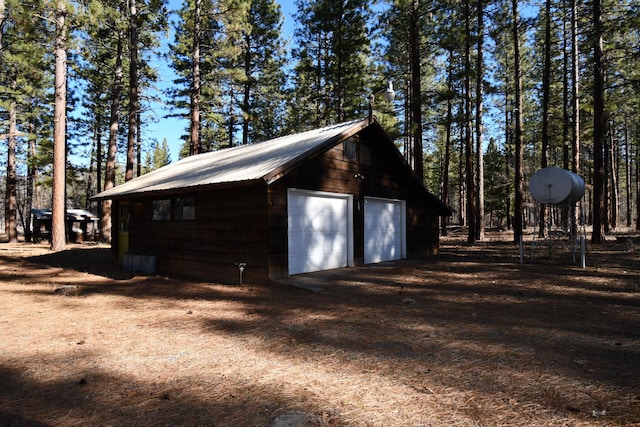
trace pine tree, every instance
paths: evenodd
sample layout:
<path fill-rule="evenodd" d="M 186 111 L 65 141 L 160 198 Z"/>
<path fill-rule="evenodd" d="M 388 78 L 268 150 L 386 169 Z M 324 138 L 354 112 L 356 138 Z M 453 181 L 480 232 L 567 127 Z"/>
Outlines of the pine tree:
<path fill-rule="evenodd" d="M 409 33 L 410 69 L 411 93 L 409 106 L 411 119 L 412 129 L 413 167 L 418 177 L 422 182 L 424 179 L 423 151 L 422 132 L 422 104 L 423 100 L 422 91 L 422 72 L 421 41 L 420 26 L 422 13 L 419 0 L 412 0 L 409 6 L 408 21 L 409 19 Z"/>
<path fill-rule="evenodd" d="M 84 21 L 83 34 L 77 77 L 85 82 L 85 89 L 87 96 L 83 98 L 82 105 L 88 114 L 81 123 L 85 131 L 92 134 L 95 169 L 90 166 L 95 175 L 95 186 L 88 190 L 87 198 L 93 194 L 116 186 L 116 155 L 119 130 L 120 107 L 122 103 L 123 69 L 123 60 L 125 23 L 123 19 L 123 3 L 118 1 L 108 2 L 92 2 Z M 98 216 L 101 220 L 100 227 L 101 238 L 108 243 L 111 239 L 111 200 L 106 200 L 98 204 Z M 106 135 L 106 147 L 103 147 L 102 135 Z"/>
<path fill-rule="evenodd" d="M 484 9 L 485 5 L 483 0 L 477 0 L 477 28 L 476 35 L 477 41 L 476 56 L 476 80 L 475 119 L 476 161 L 476 181 L 477 185 L 476 200 L 477 205 L 476 220 L 476 238 L 483 241 L 485 233 L 484 221 L 485 211 L 484 170 L 483 147 L 483 135 L 484 129 L 483 125 L 484 89 L 484 77 L 485 73 L 484 68 L 484 30 L 485 26 Z"/>
<path fill-rule="evenodd" d="M 43 5 L 37 2 L 29 5 L 19 2 L 9 1 L 0 5 L 2 21 L 1 31 L 0 70 L 0 84 L 3 95 L 0 108 L 6 112 L 7 128 L 4 132 L 7 140 L 7 157 L 5 206 L 5 230 L 10 241 L 16 242 L 18 238 L 17 228 L 20 214 L 27 238 L 29 234 L 28 220 L 32 202 L 32 188 L 27 189 L 28 196 L 23 200 L 18 200 L 17 190 L 18 180 L 18 169 L 21 162 L 20 154 L 27 151 L 26 145 L 36 139 L 36 126 L 39 121 L 47 121 L 43 118 L 44 110 L 38 106 L 47 101 L 51 82 L 46 73 L 51 56 L 47 54 L 46 39 L 50 26 L 48 21 L 40 17 L 43 13 Z M 28 168 L 31 184 L 34 171 L 34 161 L 30 160 Z"/>
<path fill-rule="evenodd" d="M 57 0 L 55 7 L 56 34 L 55 41 L 55 85 L 54 92 L 55 96 L 54 111 L 54 141 L 53 174 L 52 221 L 52 231 L 51 246 L 52 250 L 59 251 L 64 249 L 66 244 L 66 233 L 65 229 L 66 215 L 65 189 L 66 185 L 66 105 L 67 46 L 68 40 L 67 5 L 65 0 Z"/>
<path fill-rule="evenodd" d="M 241 130 L 243 115 L 242 109 L 243 85 L 246 81 L 244 55 L 245 48 L 244 43 L 245 35 L 251 31 L 248 15 L 251 4 L 250 0 L 226 0 L 219 18 L 223 31 L 220 45 L 217 53 L 219 66 L 217 72 L 221 82 L 222 98 L 222 107 L 221 112 L 226 133 L 227 139 L 220 141 L 220 147 L 231 147 L 238 144 L 238 134 Z"/>
<path fill-rule="evenodd" d="M 485 158 L 487 167 L 485 173 L 486 197 L 486 207 L 489 212 L 489 223 L 491 227 L 502 229 L 506 226 L 505 221 L 508 215 L 509 183 L 511 179 L 509 175 L 505 174 L 505 156 L 498 146 L 496 140 L 492 138 L 489 142 L 486 152 Z"/>
<path fill-rule="evenodd" d="M 156 71 L 150 64 L 149 52 L 155 52 L 159 44 L 157 35 L 167 29 L 166 13 L 163 0 L 157 0 L 129 3 L 119 0 L 92 1 L 84 12 L 81 29 L 77 31 L 82 42 L 76 75 L 83 80 L 86 95 L 83 99 L 83 105 L 88 114 L 82 124 L 85 133 L 90 132 L 94 134 L 92 141 L 96 155 L 96 172 L 99 191 L 116 186 L 116 158 L 122 130 L 120 119 L 125 115 L 123 110 L 127 107 L 127 158 L 129 179 L 133 178 L 133 170 L 136 163 L 140 166 L 140 160 L 136 160 L 136 153 L 141 150 L 143 125 L 140 118 L 145 112 L 140 100 L 144 99 L 145 93 L 157 79 Z M 98 208 L 101 224 L 102 240 L 111 241 L 111 200 L 104 200 Z M 102 150 L 102 133 L 109 135 L 106 150 Z M 131 78 L 127 79 L 124 72 L 125 68 L 129 69 L 128 75 L 134 77 L 132 86 Z M 130 54 L 130 44 L 137 47 L 137 53 Z M 137 61 L 137 66 L 131 66 L 130 61 L 131 56 Z M 135 5 L 135 13 L 133 19 L 130 10 Z M 103 155 L 106 151 L 106 156 L 103 169 Z M 104 187 L 101 178 L 104 172 Z M 126 88 L 129 101 L 125 97 Z M 127 31 L 130 36 L 127 44 Z"/>
<path fill-rule="evenodd" d="M 605 27 L 607 31 L 606 39 L 609 53 L 605 52 L 609 69 L 614 71 L 607 73 L 607 112 L 609 119 L 609 171 L 610 179 L 619 185 L 611 185 L 610 215 L 612 226 L 616 217 L 616 209 L 619 204 L 621 208 L 620 215 L 625 217 L 624 223 L 628 228 L 633 224 L 635 179 L 633 172 L 634 163 L 633 155 L 634 147 L 637 147 L 636 128 L 632 120 L 637 120 L 638 93 L 632 89 L 640 79 L 640 72 L 635 65 L 640 56 L 634 46 L 638 46 L 640 35 L 637 30 L 640 26 L 640 14 L 635 3 L 636 8 L 631 4 L 626 8 L 614 8 L 603 6 L 607 9 Z"/>
<path fill-rule="evenodd" d="M 237 102 L 234 98 L 238 89 L 232 85 L 239 80 L 229 78 L 239 73 L 239 64 L 240 50 L 238 46 L 246 21 L 247 3 L 242 0 L 220 0 L 209 2 L 199 2 L 195 0 L 185 0 L 179 10 L 174 42 L 170 44 L 170 65 L 178 75 L 173 87 L 168 90 L 169 102 L 174 108 L 174 115 L 190 119 L 190 134 L 185 137 L 186 147 L 181 150 L 181 156 L 196 152 L 207 152 L 223 146 L 228 146 L 233 137 Z M 200 5 L 199 31 L 196 31 L 195 13 L 197 5 Z M 197 136 L 199 141 L 191 141 Z"/>
<path fill-rule="evenodd" d="M 294 89 L 288 109 L 288 127 L 294 129 L 318 127 L 363 116 L 363 94 L 367 93 L 366 79 L 371 73 L 369 68 L 370 48 L 369 41 L 367 37 L 369 29 L 367 18 L 371 12 L 367 1 L 360 0 L 296 0 L 298 11 L 296 18 L 298 26 L 295 31 L 297 46 L 292 55 L 296 61 L 294 77 Z M 371 87 L 369 93 L 375 92 Z"/>
<path fill-rule="evenodd" d="M 193 6 L 193 40 L 191 62 L 192 60 L 192 74 L 191 79 L 192 83 L 190 97 L 190 140 L 189 155 L 199 154 L 200 150 L 200 107 L 201 85 L 200 67 L 201 37 L 202 13 L 201 0 L 195 0 Z"/>
<path fill-rule="evenodd" d="M 282 29 L 282 15 L 279 5 L 273 0 L 252 0 L 247 17 L 248 21 L 248 30 L 243 34 L 242 55 L 244 71 L 241 82 L 242 90 L 242 144 L 274 138 L 279 135 L 282 129 L 285 79 L 284 69 L 285 61 L 284 43 L 281 37 Z"/>
<path fill-rule="evenodd" d="M 592 4 L 593 22 L 592 20 L 593 30 L 593 123 L 594 135 L 593 156 L 594 164 L 593 187 L 593 222 L 592 243 L 601 243 L 605 240 L 604 224 L 605 226 L 604 195 L 605 167 L 604 158 L 606 122 L 604 98 L 604 74 L 603 39 L 602 4 L 601 0 L 594 0 Z"/>
<path fill-rule="evenodd" d="M 141 106 L 140 101 L 144 89 L 143 85 L 147 85 L 156 78 L 155 73 L 148 67 L 142 57 L 145 49 L 153 49 L 158 46 L 154 36 L 165 31 L 166 23 L 166 12 L 164 6 L 164 0 L 154 0 L 138 3 L 134 0 L 128 0 L 129 70 L 129 87 L 128 96 L 129 100 L 127 138 L 127 161 L 125 173 L 125 182 L 134 177 L 133 170 L 136 159 L 136 152 L 141 153 L 140 145 L 142 140 L 140 133 L 141 126 L 139 118 L 141 117 Z"/>
<path fill-rule="evenodd" d="M 473 166 L 474 153 L 472 139 L 472 129 L 473 125 L 472 118 L 472 89 L 471 85 L 472 75 L 472 47 L 471 11 L 470 4 L 471 0 L 465 0 L 464 5 L 465 10 L 464 63 L 465 68 L 464 87 L 464 124 L 465 128 L 464 141 L 465 168 L 466 184 L 466 192 L 467 198 L 466 202 L 467 212 L 466 211 L 468 233 L 467 238 L 467 242 L 473 244 L 476 240 L 476 207 L 475 176 Z"/>
<path fill-rule="evenodd" d="M 551 53 L 552 49 L 551 42 L 551 0 L 546 0 L 544 12 L 544 30 L 542 88 L 543 95 L 542 98 L 542 133 L 541 138 L 542 144 L 540 156 L 540 167 L 545 169 L 548 165 L 548 161 L 550 138 L 549 120 L 550 116 L 551 76 Z M 539 237 L 545 237 L 547 218 L 548 213 L 545 205 L 542 205 L 540 210 L 539 227 Z"/>
<path fill-rule="evenodd" d="M 514 241 L 519 242 L 523 236 L 523 204 L 524 190 L 523 186 L 524 174 L 524 167 L 523 163 L 524 159 L 523 120 L 523 90 L 520 49 L 521 38 L 520 19 L 518 4 L 518 0 L 512 0 L 512 37 L 514 49 L 514 55 L 513 59 L 514 63 L 514 97 L 515 103 L 514 107 L 515 127 L 514 143 L 515 147 L 514 154 L 515 164 L 514 169 L 515 173 L 514 186 L 515 191 L 514 200 L 514 216 L 513 220 L 514 236 Z"/>
<path fill-rule="evenodd" d="M 116 185 L 116 167 L 119 137 L 121 132 L 120 119 L 123 114 L 122 107 L 124 103 L 124 69 L 127 65 L 126 56 L 126 34 L 127 26 L 125 2 L 121 0 L 93 2 L 84 22 L 84 41 L 81 51 L 82 62 L 79 77 L 85 80 L 89 97 L 85 106 L 89 113 L 87 124 L 94 132 L 102 132 L 100 123 L 105 122 L 105 132 L 108 136 L 106 144 L 104 170 L 102 168 L 102 148 L 95 149 L 100 158 L 97 162 L 100 166 L 96 168 L 96 174 L 100 175 L 104 172 L 104 182 L 97 191 L 108 190 Z M 100 215 L 100 234 L 103 241 L 110 242 L 112 237 L 112 200 L 103 200 L 98 210 Z M 94 135 L 99 148 L 102 142 Z"/>
<path fill-rule="evenodd" d="M 447 96 L 446 74 L 437 74 L 442 62 L 439 57 L 444 50 L 433 40 L 438 40 L 438 29 L 443 27 L 449 11 L 430 2 L 411 0 L 395 0 L 390 5 L 390 9 L 382 20 L 388 24 L 381 31 L 389 35 L 386 44 L 386 56 L 388 63 L 388 74 L 399 77 L 397 100 L 405 105 L 402 119 L 405 157 L 420 179 L 426 178 L 427 185 L 439 186 L 439 179 L 434 183 L 429 183 L 429 174 L 425 172 L 424 158 L 425 147 L 430 142 L 425 140 L 425 135 L 434 135 L 437 127 L 441 122 Z M 429 88 L 429 96 L 423 96 L 423 88 Z"/>
<path fill-rule="evenodd" d="M 140 95 L 139 90 L 139 64 L 138 57 L 139 51 L 138 38 L 139 26 L 136 0 L 128 0 L 129 26 L 128 24 L 129 46 L 129 91 L 128 99 L 129 103 L 128 114 L 127 148 L 125 176 L 125 182 L 134 178 L 133 172 L 136 140 L 137 124 L 137 120 L 139 108 L 139 99 Z"/>
<path fill-rule="evenodd" d="M 143 168 L 143 174 L 147 173 L 160 168 L 169 164 L 170 164 L 170 154 L 167 140 L 164 138 L 161 144 L 153 143 L 150 150 L 146 152 L 145 160 Z"/>
<path fill-rule="evenodd" d="M 571 20 L 570 24 L 571 28 L 571 52 L 570 57 L 572 78 L 571 79 L 571 107 L 573 123 L 571 140 L 572 156 L 571 169 L 573 173 L 580 174 L 580 108 L 579 85 L 579 61 L 578 29 L 577 0 L 570 0 L 570 6 L 571 10 L 570 14 Z"/>

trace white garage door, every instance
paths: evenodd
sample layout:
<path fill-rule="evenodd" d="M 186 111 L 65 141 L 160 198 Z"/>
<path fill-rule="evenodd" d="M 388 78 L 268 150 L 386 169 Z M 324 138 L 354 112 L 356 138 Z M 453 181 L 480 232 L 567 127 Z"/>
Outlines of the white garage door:
<path fill-rule="evenodd" d="M 406 246 L 405 242 L 406 230 L 406 221 L 405 223 L 406 212 L 405 201 L 374 198 L 365 198 L 365 228 L 364 237 L 365 241 L 364 256 L 364 260 L 365 264 L 401 259 L 406 257 Z"/>
<path fill-rule="evenodd" d="M 289 275 L 343 267 L 353 265 L 352 195 L 305 191 L 290 189 L 288 193 L 288 251 Z"/>

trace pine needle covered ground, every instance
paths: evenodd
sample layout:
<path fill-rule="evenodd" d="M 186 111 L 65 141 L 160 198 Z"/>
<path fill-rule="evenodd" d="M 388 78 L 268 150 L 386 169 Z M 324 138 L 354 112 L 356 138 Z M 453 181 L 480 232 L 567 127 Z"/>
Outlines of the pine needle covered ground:
<path fill-rule="evenodd" d="M 304 425 L 319 426 L 607 426 L 640 425 L 640 270 L 632 236 L 589 248 L 586 269 L 573 265 L 565 254 L 541 252 L 534 262 L 519 263 L 518 249 L 507 234 L 494 234 L 490 240 L 469 248 L 454 237 L 443 242 L 441 255 L 429 260 L 397 262 L 297 276 L 278 283 L 231 286 L 160 277 L 132 276 L 111 262 L 108 247 L 75 245 L 63 253 L 52 253 L 40 245 L 0 245 L 0 426 L 173 425 L 196 426 L 275 426 L 284 414 L 303 414 Z"/>

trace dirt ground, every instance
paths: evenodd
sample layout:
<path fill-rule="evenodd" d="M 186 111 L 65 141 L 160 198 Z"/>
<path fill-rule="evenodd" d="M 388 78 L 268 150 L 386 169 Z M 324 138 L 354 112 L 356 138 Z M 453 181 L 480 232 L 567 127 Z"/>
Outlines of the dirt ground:
<path fill-rule="evenodd" d="M 562 247 L 538 245 L 532 260 L 532 244 L 526 240 L 522 265 L 509 233 L 494 233 L 485 241 L 469 247 L 459 235 L 444 240 L 438 258 L 403 261 L 296 276 L 281 282 L 232 286 L 126 273 L 111 260 L 108 247 L 77 244 L 60 253 L 52 253 L 44 245 L 0 244 L 0 426 L 503 426 L 615 426 L 640 424 L 640 238 L 626 235 L 602 245 L 589 245 L 585 269 Z"/>

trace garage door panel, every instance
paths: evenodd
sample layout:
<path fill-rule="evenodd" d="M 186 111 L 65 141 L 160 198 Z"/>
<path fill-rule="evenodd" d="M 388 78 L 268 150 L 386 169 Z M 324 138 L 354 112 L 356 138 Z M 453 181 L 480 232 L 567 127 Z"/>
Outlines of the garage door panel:
<path fill-rule="evenodd" d="M 290 225 L 296 230 L 311 231 L 324 231 L 329 232 L 333 230 L 342 230 L 346 231 L 346 224 L 344 220 L 346 213 L 346 199 L 328 199 L 326 200 L 310 200 L 309 203 L 303 203 L 296 206 L 289 210 Z M 319 197 L 313 197 L 316 199 L 322 199 Z M 302 197 L 298 195 L 295 199 Z"/>
<path fill-rule="evenodd" d="M 386 261 L 402 259 L 404 256 L 404 229 L 403 224 L 405 220 L 403 216 L 403 202 L 398 200 L 394 200 L 367 198 L 365 202 L 365 255 L 364 259 L 365 263 L 374 263 Z"/>
<path fill-rule="evenodd" d="M 349 239 L 350 227 L 349 196 L 325 193 L 314 193 L 295 191 L 290 191 L 288 198 L 288 242 L 289 274 L 294 274 L 348 266 L 350 261 L 350 250 Z"/>

